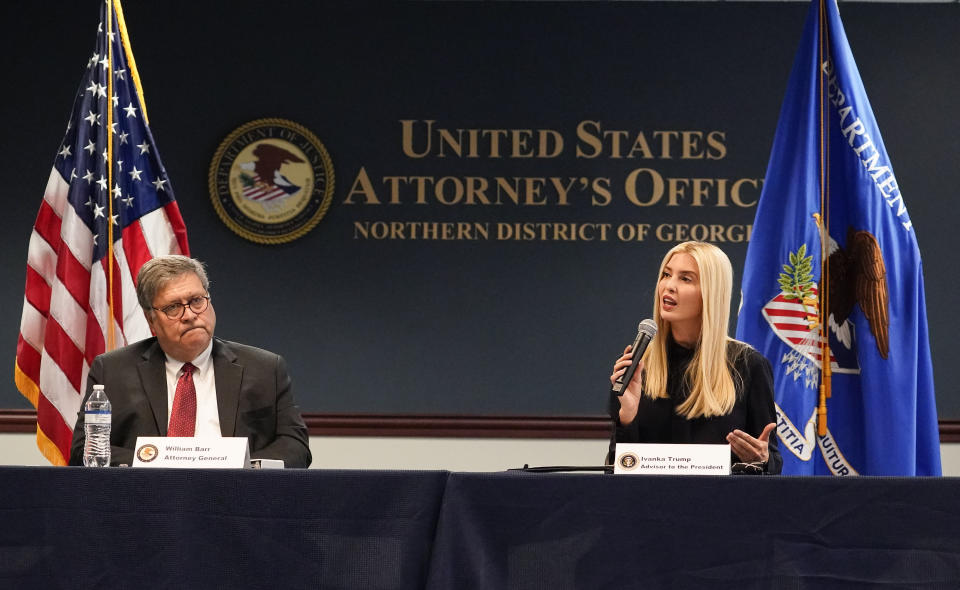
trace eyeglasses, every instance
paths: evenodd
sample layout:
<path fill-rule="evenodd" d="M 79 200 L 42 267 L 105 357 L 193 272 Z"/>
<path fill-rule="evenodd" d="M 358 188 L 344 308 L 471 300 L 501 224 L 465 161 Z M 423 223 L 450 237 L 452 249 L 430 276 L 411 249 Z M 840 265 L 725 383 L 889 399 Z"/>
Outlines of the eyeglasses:
<path fill-rule="evenodd" d="M 186 304 L 178 302 L 166 306 L 162 308 L 153 307 L 154 310 L 163 312 L 168 319 L 175 320 L 180 319 L 183 315 L 186 308 L 189 307 L 195 314 L 199 314 L 205 311 L 208 306 L 210 296 L 195 296 L 188 300 Z"/>

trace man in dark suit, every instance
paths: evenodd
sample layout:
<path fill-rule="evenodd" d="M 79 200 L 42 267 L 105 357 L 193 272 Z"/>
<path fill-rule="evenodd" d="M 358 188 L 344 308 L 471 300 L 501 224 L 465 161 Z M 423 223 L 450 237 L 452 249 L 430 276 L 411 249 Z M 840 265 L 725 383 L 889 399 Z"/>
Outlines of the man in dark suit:
<path fill-rule="evenodd" d="M 209 294 L 209 282 L 201 262 L 182 256 L 162 256 L 146 262 L 138 273 L 137 296 L 149 325 L 155 336 L 96 357 L 89 372 L 84 403 L 96 384 L 102 384 L 112 405 L 111 464 L 131 464 L 137 436 L 235 436 L 248 438 L 252 458 L 283 459 L 286 467 L 308 467 L 311 461 L 307 431 L 291 391 L 291 382 L 283 358 L 266 350 L 213 338 L 216 316 Z M 71 444 L 70 465 L 82 465 L 85 435 L 82 403 Z"/>

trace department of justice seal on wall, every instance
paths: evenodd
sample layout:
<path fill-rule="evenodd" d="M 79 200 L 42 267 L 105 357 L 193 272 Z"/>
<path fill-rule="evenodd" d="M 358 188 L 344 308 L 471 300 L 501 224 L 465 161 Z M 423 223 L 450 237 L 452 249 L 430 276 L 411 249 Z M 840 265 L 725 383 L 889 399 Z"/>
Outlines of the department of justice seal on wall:
<path fill-rule="evenodd" d="M 248 122 L 231 132 L 219 146 L 210 165 L 208 180 L 212 202 L 220 218 L 235 233 L 254 242 L 269 244 L 289 242 L 306 234 L 320 221 L 330 207 L 334 191 L 334 172 L 330 156 L 318 138 L 303 126 L 285 119 L 267 118 Z"/>

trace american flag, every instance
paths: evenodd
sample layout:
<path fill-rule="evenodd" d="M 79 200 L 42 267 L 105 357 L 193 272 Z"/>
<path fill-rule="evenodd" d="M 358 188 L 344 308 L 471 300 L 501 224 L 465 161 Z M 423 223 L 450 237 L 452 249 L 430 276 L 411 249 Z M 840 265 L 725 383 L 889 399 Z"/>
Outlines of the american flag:
<path fill-rule="evenodd" d="M 61 144 L 58 149 L 29 244 L 24 302 L 15 368 L 16 387 L 37 407 L 37 446 L 52 464 L 65 465 L 69 456 L 71 438 L 91 361 L 99 353 L 151 336 L 136 299 L 135 278 L 142 264 L 154 256 L 175 253 L 189 254 L 185 227 L 151 132 L 119 0 L 103 0 L 95 50 L 88 61 Z"/>

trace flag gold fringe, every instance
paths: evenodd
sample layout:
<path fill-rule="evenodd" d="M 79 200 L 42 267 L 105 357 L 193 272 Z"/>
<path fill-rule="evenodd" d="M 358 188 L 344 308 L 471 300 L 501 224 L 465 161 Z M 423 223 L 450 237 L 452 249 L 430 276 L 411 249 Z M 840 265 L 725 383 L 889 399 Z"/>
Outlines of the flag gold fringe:
<path fill-rule="evenodd" d="M 59 449 L 43 432 L 38 423 L 37 430 L 37 445 L 40 451 L 43 455 L 52 465 L 59 466 L 67 466 L 68 462 L 64 458 Z"/>
<path fill-rule="evenodd" d="M 66 466 L 68 463 L 63 456 L 56 444 L 43 432 L 38 423 L 36 439 L 38 448 L 43 456 L 53 465 L 60 466 Z M 15 383 L 20 392 L 31 402 L 35 409 L 38 407 L 39 395 L 39 388 L 37 384 L 24 373 L 15 360 Z"/>
<path fill-rule="evenodd" d="M 39 398 L 39 388 L 37 384 L 25 374 L 19 366 L 18 362 L 15 359 L 15 383 L 20 393 L 30 401 L 34 408 L 38 408 Z"/>

